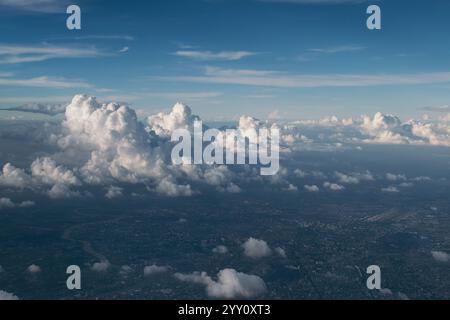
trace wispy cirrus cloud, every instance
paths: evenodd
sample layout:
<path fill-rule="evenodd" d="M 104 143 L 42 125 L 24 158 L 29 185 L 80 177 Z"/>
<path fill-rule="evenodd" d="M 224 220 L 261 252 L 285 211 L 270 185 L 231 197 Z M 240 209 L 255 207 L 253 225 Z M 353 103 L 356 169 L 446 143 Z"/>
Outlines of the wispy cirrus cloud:
<path fill-rule="evenodd" d="M 48 103 L 28 103 L 19 106 L 6 108 L 7 109 L 0 109 L 0 110 L 13 111 L 18 111 L 23 112 L 43 114 L 53 116 L 64 113 L 66 108 L 66 106 L 70 103 L 62 103 L 58 104 Z"/>
<path fill-rule="evenodd" d="M 246 51 L 225 51 L 217 52 L 205 51 L 183 50 L 179 50 L 173 54 L 180 57 L 188 58 L 193 60 L 206 61 L 233 61 L 240 60 L 244 58 L 256 55 L 258 53 Z"/>
<path fill-rule="evenodd" d="M 54 95 L 50 96 L 0 96 L 0 105 L 13 105 L 40 104 L 62 104 L 66 103 L 67 104 L 70 102 L 71 96 L 57 96 Z"/>
<path fill-rule="evenodd" d="M 133 41 L 136 39 L 132 36 L 128 35 L 105 35 L 99 34 L 97 35 L 92 35 L 78 36 L 74 38 L 77 40 L 120 40 Z"/>
<path fill-rule="evenodd" d="M 360 51 L 365 49 L 365 47 L 360 45 L 341 45 L 343 46 L 339 46 L 324 48 L 313 48 L 308 50 L 309 52 L 325 54 L 331 54 L 340 53 L 351 52 Z"/>
<path fill-rule="evenodd" d="M 73 58 L 91 58 L 106 55 L 97 49 L 92 47 L 86 48 L 44 45 L 35 46 L 19 45 L 0 44 L 0 64 L 13 64 L 45 61 L 50 59 Z"/>
<path fill-rule="evenodd" d="M 129 51 L 129 47 L 127 46 L 126 46 L 122 48 L 117 52 L 120 53 L 125 53 Z"/>
<path fill-rule="evenodd" d="M 338 46 L 321 48 L 313 48 L 309 49 L 304 53 L 297 57 L 298 60 L 302 62 L 308 62 L 314 60 L 320 56 L 325 55 L 331 55 L 349 53 L 357 52 L 362 51 L 366 49 L 366 47 L 359 45 L 342 45 Z"/>
<path fill-rule="evenodd" d="M 259 2 L 281 3 L 304 4 L 316 5 L 319 4 L 352 4 L 359 3 L 368 2 L 368 0 L 256 0 Z"/>
<path fill-rule="evenodd" d="M 76 80 L 69 80 L 65 78 L 57 77 L 53 77 L 43 76 L 25 79 L 18 79 L 10 77 L 0 77 L 0 86 L 23 87 L 33 87 L 50 88 L 57 89 L 80 88 L 88 88 L 93 86 L 85 82 Z"/>
<path fill-rule="evenodd" d="M 143 95 L 146 97 L 152 97 L 163 98 L 173 100 L 185 100 L 183 99 L 198 100 L 211 98 L 215 98 L 223 95 L 223 93 L 219 92 L 152 92 L 154 93 L 150 92 Z"/>
<path fill-rule="evenodd" d="M 450 83 L 450 72 L 440 72 L 405 74 L 381 74 L 377 75 L 371 74 L 309 74 L 302 75 L 276 71 L 264 70 L 232 69 L 227 69 L 212 67 L 206 67 L 202 75 L 192 76 L 157 77 L 159 79 L 174 81 L 201 83 L 207 83 L 254 86 L 286 88 L 307 88 L 330 87 L 356 87 L 375 86 L 398 85 L 412 85 L 425 84 Z"/>
<path fill-rule="evenodd" d="M 437 112 L 446 113 L 450 112 L 450 106 L 448 105 L 443 105 L 441 106 L 433 106 L 423 107 L 422 110 L 430 111 L 433 112 Z"/>
<path fill-rule="evenodd" d="M 20 11 L 40 13 L 65 13 L 65 9 L 69 3 L 67 0 L 0 0 L 0 8 L 13 10 L 16 11 Z"/>

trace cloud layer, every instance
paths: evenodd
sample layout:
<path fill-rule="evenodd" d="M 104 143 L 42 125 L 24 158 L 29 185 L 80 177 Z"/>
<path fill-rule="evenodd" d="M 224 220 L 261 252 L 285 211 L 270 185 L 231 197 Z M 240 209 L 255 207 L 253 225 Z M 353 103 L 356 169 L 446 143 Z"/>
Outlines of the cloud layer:
<path fill-rule="evenodd" d="M 84 187 L 100 185 L 106 198 L 111 199 L 126 196 L 127 185 L 139 185 L 149 192 L 171 197 L 180 196 L 192 196 L 199 193 L 202 187 L 219 192 L 237 193 L 242 191 L 242 186 L 251 182 L 266 182 L 282 190 L 294 192 L 317 192 L 322 189 L 328 192 L 345 191 L 352 186 L 373 181 L 375 177 L 369 171 L 355 172 L 336 172 L 326 175 L 320 172 L 306 172 L 299 168 L 288 169 L 282 167 L 275 177 L 262 177 L 250 166 L 233 167 L 227 166 L 191 165 L 173 166 L 171 159 L 171 152 L 174 144 L 171 140 L 172 133 L 179 128 L 193 132 L 194 121 L 202 120 L 199 116 L 193 114 L 190 108 L 180 103 L 175 104 L 171 110 L 150 116 L 143 122 L 139 121 L 133 108 L 117 103 L 100 103 L 93 97 L 77 94 L 65 108 L 65 117 L 60 125 L 46 126 L 42 132 L 33 134 L 33 138 L 41 141 L 56 151 L 52 153 L 46 153 L 33 160 L 28 168 L 20 168 L 11 163 L 5 163 L 0 170 L 0 187 L 21 190 L 29 190 L 57 199 L 85 196 Z M 332 151 L 345 148 L 360 150 L 364 144 L 389 144 L 450 146 L 450 123 L 444 119 L 437 121 L 409 120 L 405 122 L 393 115 L 377 113 L 373 116 L 364 116 L 346 119 L 331 117 L 318 120 L 302 120 L 279 123 L 263 121 L 247 116 L 241 116 L 236 129 L 242 135 L 255 138 L 260 128 L 278 129 L 281 133 L 279 150 L 283 160 L 292 160 L 297 151 L 311 150 Z M 387 173 L 385 178 L 391 182 L 380 191 L 395 193 L 415 182 L 400 174 Z M 321 183 L 294 185 L 291 178 L 309 178 L 321 179 Z M 222 130 L 215 145 L 230 149 L 235 148 L 233 144 L 223 142 L 228 133 Z M 246 147 L 238 145 L 239 150 Z"/>

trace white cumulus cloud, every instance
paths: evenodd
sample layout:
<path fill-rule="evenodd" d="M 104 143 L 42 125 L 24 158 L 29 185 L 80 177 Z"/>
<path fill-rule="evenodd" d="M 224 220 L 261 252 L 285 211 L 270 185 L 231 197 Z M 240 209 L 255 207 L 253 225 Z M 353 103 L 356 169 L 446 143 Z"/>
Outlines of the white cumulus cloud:
<path fill-rule="evenodd" d="M 41 272 L 42 271 L 40 266 L 34 264 L 30 265 L 27 269 L 27 272 L 31 274 L 36 274 Z"/>
<path fill-rule="evenodd" d="M 242 246 L 244 250 L 244 254 L 248 257 L 252 258 L 253 259 L 258 259 L 266 257 L 271 255 L 272 254 L 272 250 L 271 249 L 268 245 L 266 241 L 253 238 L 249 238 Z"/>
<path fill-rule="evenodd" d="M 111 266 L 110 262 L 106 260 L 98 262 L 94 263 L 91 267 L 91 270 L 98 272 L 106 272 Z"/>
<path fill-rule="evenodd" d="M 111 186 L 108 189 L 106 194 L 105 195 L 106 198 L 111 199 L 121 197 L 123 196 L 123 189 L 119 187 Z"/>
<path fill-rule="evenodd" d="M 11 293 L 4 291 L 0 290 L 0 301 L 17 300 L 19 300 L 17 296 Z"/>
<path fill-rule="evenodd" d="M 440 262 L 450 262 L 450 254 L 446 253 L 447 252 L 437 251 L 432 251 L 431 253 L 433 258 L 437 261 Z"/>
<path fill-rule="evenodd" d="M 314 185 L 305 185 L 304 187 L 306 191 L 311 192 L 319 192 L 320 190 L 318 186 Z"/>
<path fill-rule="evenodd" d="M 164 273 L 168 271 L 169 269 L 169 267 L 165 266 L 160 266 L 153 264 L 154 265 L 145 266 L 143 271 L 145 276 L 148 276 L 156 274 Z"/>
<path fill-rule="evenodd" d="M 341 185 L 335 183 L 325 182 L 324 185 L 324 187 L 332 191 L 341 191 L 345 189 L 345 187 Z"/>
<path fill-rule="evenodd" d="M 31 201 L 25 201 L 18 203 L 14 203 L 11 199 L 2 197 L 1 199 L 0 197 L 0 209 L 7 208 L 14 208 L 18 207 L 23 208 L 30 207 L 35 205 L 35 203 Z M 1 267 L 0 270 L 1 272 Z"/>
<path fill-rule="evenodd" d="M 217 280 L 214 280 L 204 272 L 200 273 L 196 272 L 192 274 L 186 274 L 176 273 L 175 277 L 181 281 L 201 284 L 206 286 L 207 295 L 212 298 L 232 299 L 237 298 L 252 298 L 264 294 L 267 290 L 266 284 L 259 276 L 242 273 L 232 269 L 222 269 L 217 275 Z"/>

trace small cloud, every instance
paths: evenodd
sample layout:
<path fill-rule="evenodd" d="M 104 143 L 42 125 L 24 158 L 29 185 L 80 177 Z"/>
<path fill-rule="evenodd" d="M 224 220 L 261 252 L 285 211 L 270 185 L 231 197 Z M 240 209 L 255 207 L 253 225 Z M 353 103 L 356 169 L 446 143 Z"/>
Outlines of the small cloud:
<path fill-rule="evenodd" d="M 325 182 L 324 185 L 324 187 L 332 191 L 341 191 L 345 189 L 345 187 L 341 185 L 335 183 Z"/>
<path fill-rule="evenodd" d="M 0 209 L 5 208 L 14 208 L 15 206 L 15 204 L 8 198 L 0 198 Z"/>
<path fill-rule="evenodd" d="M 332 5 L 347 4 L 352 4 L 359 3 L 367 1 L 368 0 L 259 0 L 257 1 L 263 2 L 280 3 L 278 4 L 285 3 L 293 4 L 314 5 L 323 5 L 328 4 Z"/>
<path fill-rule="evenodd" d="M 373 175 L 368 171 L 367 171 L 363 173 L 356 173 L 346 174 L 338 172 L 335 172 L 335 175 L 340 183 L 345 184 L 358 184 L 362 181 L 373 181 L 374 179 Z"/>
<path fill-rule="evenodd" d="M 126 265 L 123 265 L 120 269 L 119 274 L 124 277 L 127 277 L 131 272 L 132 274 L 133 270 L 130 266 Z"/>
<path fill-rule="evenodd" d="M 416 177 L 411 180 L 418 182 L 431 181 L 432 179 L 430 177 L 426 176 L 418 176 L 420 177 Z"/>
<path fill-rule="evenodd" d="M 392 181 L 406 181 L 407 179 L 405 175 L 401 174 L 397 174 L 387 173 L 386 176 L 387 180 Z"/>
<path fill-rule="evenodd" d="M 110 268 L 111 264 L 106 260 L 103 261 L 94 263 L 91 268 L 91 270 L 98 272 L 104 272 L 108 270 Z"/>
<path fill-rule="evenodd" d="M 5 109 L 3 110 L 12 111 L 16 111 L 33 113 L 49 115 L 53 116 L 55 115 L 62 114 L 65 112 L 66 106 L 69 104 L 52 104 L 36 103 L 32 103 L 30 104 L 26 104 L 16 107 Z"/>
<path fill-rule="evenodd" d="M 341 53 L 350 52 L 361 51 L 365 49 L 365 47 L 364 46 L 354 45 L 342 45 L 344 46 L 340 46 L 325 48 L 317 48 L 309 49 L 309 51 L 314 53 L 331 54 Z"/>
<path fill-rule="evenodd" d="M 106 198 L 111 199 L 121 197 L 123 196 L 123 189 L 119 187 L 114 186 L 110 186 L 108 189 L 107 193 L 105 195 Z"/>
<path fill-rule="evenodd" d="M 344 173 L 335 172 L 337 173 L 335 173 L 340 183 L 347 184 L 359 184 L 359 182 L 360 182 L 358 178 L 343 174 Z"/>
<path fill-rule="evenodd" d="M 274 248 L 276 249 L 274 250 L 280 257 L 285 258 L 287 257 L 286 253 L 284 249 L 280 247 L 276 247 L 278 248 Z"/>
<path fill-rule="evenodd" d="M 125 53 L 129 51 L 129 47 L 126 46 L 124 47 L 117 52 L 121 53 Z"/>
<path fill-rule="evenodd" d="M 56 184 L 52 186 L 50 190 L 47 192 L 48 196 L 52 199 L 64 199 L 77 198 L 81 197 L 81 194 L 77 191 L 72 191 L 68 185 L 61 183 L 56 183 Z"/>
<path fill-rule="evenodd" d="M 81 58 L 94 58 L 105 55 L 105 54 L 92 47 L 57 46 L 45 45 L 24 45 L 0 44 L 0 64 L 16 64 L 23 63 L 40 62 L 54 59 Z"/>
<path fill-rule="evenodd" d="M 31 274 L 36 274 L 41 272 L 42 271 L 40 267 L 37 265 L 33 264 L 31 265 L 27 268 L 27 272 Z"/>
<path fill-rule="evenodd" d="M 23 208 L 31 207 L 35 205 L 35 202 L 31 201 L 24 201 L 20 203 L 16 206 Z"/>
<path fill-rule="evenodd" d="M 405 294 L 401 292 L 398 292 L 397 294 L 399 299 L 402 300 L 407 301 L 405 300 L 410 300 L 408 296 Z"/>
<path fill-rule="evenodd" d="M 173 44 L 179 48 L 182 49 L 196 49 L 199 47 L 194 45 L 193 45 L 180 42 L 176 41 L 174 41 Z"/>
<path fill-rule="evenodd" d="M 320 190 L 318 186 L 314 185 L 305 185 L 304 187 L 306 191 L 311 192 L 319 192 Z"/>
<path fill-rule="evenodd" d="M 399 193 L 400 191 L 397 187 L 391 186 L 389 187 L 380 189 L 383 191 L 381 192 L 392 193 Z"/>
<path fill-rule="evenodd" d="M 449 113 L 450 111 L 450 106 L 448 105 L 444 105 L 440 106 L 437 106 L 425 107 L 421 109 L 424 110 L 433 112 L 444 113 Z"/>
<path fill-rule="evenodd" d="M 74 38 L 77 40 L 120 40 L 133 41 L 136 39 L 132 36 L 128 35 L 86 35 L 84 36 L 78 36 Z"/>
<path fill-rule="evenodd" d="M 263 279 L 255 275 L 251 275 L 239 272 L 233 269 L 222 269 L 217 275 L 217 280 L 213 280 L 206 272 L 195 272 L 191 274 L 185 274 L 177 273 L 173 276 L 181 281 L 201 284 L 205 286 L 208 297 L 213 298 L 225 299 L 246 298 L 252 298 L 261 295 L 267 291 L 266 285 Z"/>
<path fill-rule="evenodd" d="M 17 296 L 11 293 L 4 291 L 0 290 L 0 301 L 6 301 L 15 300 L 19 300 Z"/>
<path fill-rule="evenodd" d="M 243 96 L 244 98 L 253 99 L 271 99 L 276 98 L 276 95 L 268 94 L 248 94 Z M 273 111 L 276 113 L 278 110 Z M 270 115 L 272 112 L 268 114 Z"/>
<path fill-rule="evenodd" d="M 148 276 L 156 274 L 163 273 L 167 272 L 169 269 L 169 267 L 165 266 L 158 266 L 154 264 L 153 265 L 147 266 L 144 267 L 144 271 L 143 271 L 145 276 Z"/>
<path fill-rule="evenodd" d="M 164 178 L 158 185 L 155 190 L 157 192 L 163 195 L 170 197 L 176 197 L 181 196 L 188 197 L 193 195 L 194 193 L 192 190 L 190 185 L 179 185 L 177 184 L 169 178 Z"/>
<path fill-rule="evenodd" d="M 65 12 L 65 9 L 69 3 L 67 0 L 7 0 L 0 0 L 0 8 L 4 8 L 16 11 L 20 11 L 51 14 Z"/>
<path fill-rule="evenodd" d="M 361 51 L 367 49 L 363 46 L 357 45 L 341 45 L 343 46 L 338 46 L 323 48 L 314 48 L 307 50 L 307 52 L 297 56 L 297 61 L 302 62 L 307 62 L 312 61 L 319 57 L 321 55 L 327 55 L 344 53 L 355 52 Z"/>
<path fill-rule="evenodd" d="M 447 252 L 437 251 L 432 251 L 431 253 L 433 258 L 437 261 L 440 262 L 450 262 L 450 254 L 446 253 Z"/>
<path fill-rule="evenodd" d="M 304 178 L 308 175 L 308 173 L 300 169 L 295 169 L 294 173 L 297 177 Z"/>
<path fill-rule="evenodd" d="M 384 295 L 389 296 L 393 295 L 393 293 L 390 289 L 386 288 L 382 288 L 384 289 L 380 289 L 380 293 Z"/>
<path fill-rule="evenodd" d="M 221 254 L 225 254 L 228 253 L 228 249 L 227 247 L 223 245 L 220 245 L 216 247 L 212 250 L 215 253 Z"/>
<path fill-rule="evenodd" d="M 400 184 L 399 183 L 399 187 L 406 188 L 410 188 L 414 186 L 414 184 L 409 182 L 404 182 Z"/>
<path fill-rule="evenodd" d="M 244 254 L 248 257 L 252 258 L 253 259 L 258 259 L 270 256 L 272 254 L 272 250 L 271 250 L 266 241 L 253 238 L 249 238 L 242 246 L 244 250 Z"/>
<path fill-rule="evenodd" d="M 2 78 L 0 75 L 0 86 L 28 87 L 48 88 L 59 89 L 84 88 L 88 88 L 92 86 L 84 81 L 70 80 L 59 77 L 55 78 L 55 77 L 42 76 L 38 77 L 23 79 L 9 78 Z"/>
<path fill-rule="evenodd" d="M 289 184 L 287 188 L 284 189 L 284 191 L 293 192 L 297 192 L 298 190 L 298 188 L 292 184 Z"/>
<path fill-rule="evenodd" d="M 240 60 L 244 58 L 256 55 L 257 53 L 245 51 L 223 51 L 219 52 L 203 51 L 195 51 L 181 50 L 174 53 L 177 56 L 187 58 L 194 60 L 205 61 L 233 61 Z"/>

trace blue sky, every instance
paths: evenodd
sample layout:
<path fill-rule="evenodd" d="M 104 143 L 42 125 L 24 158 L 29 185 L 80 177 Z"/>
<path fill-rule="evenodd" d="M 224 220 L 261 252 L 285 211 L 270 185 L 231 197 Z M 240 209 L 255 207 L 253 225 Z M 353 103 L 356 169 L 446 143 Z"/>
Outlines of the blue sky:
<path fill-rule="evenodd" d="M 193 106 L 194 112 L 209 120 L 229 120 L 243 114 L 266 118 L 271 114 L 283 118 L 314 118 L 332 115 L 344 117 L 380 111 L 407 117 L 423 114 L 425 107 L 438 107 L 450 104 L 450 60 L 449 21 L 450 4 L 447 0 L 383 1 L 319 0 L 255 0 L 77 1 L 82 11 L 82 31 L 67 31 L 65 9 L 67 4 L 60 0 L 0 0 L 0 106 L 7 107 L 33 102 L 52 103 L 66 102 L 76 93 L 87 93 L 105 100 L 115 100 L 127 102 L 144 113 L 167 109 L 178 100 Z M 366 27 L 366 8 L 371 4 L 378 4 L 382 10 L 382 31 L 369 31 Z"/>

